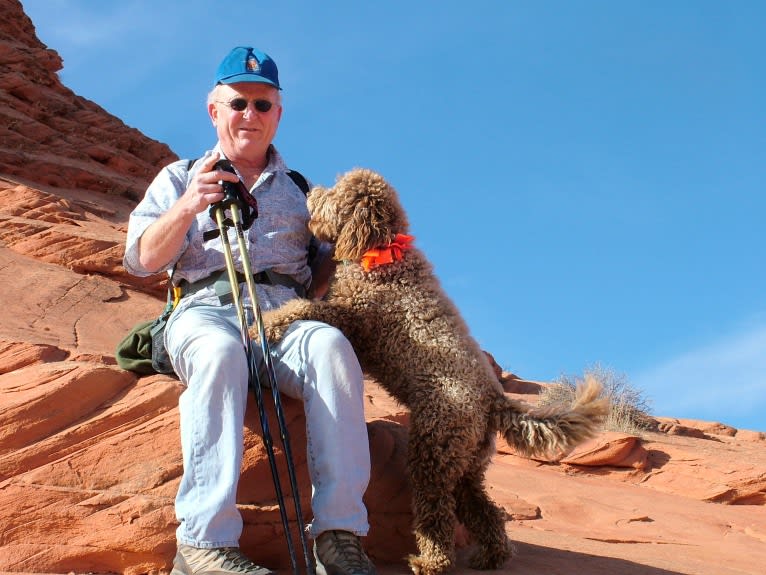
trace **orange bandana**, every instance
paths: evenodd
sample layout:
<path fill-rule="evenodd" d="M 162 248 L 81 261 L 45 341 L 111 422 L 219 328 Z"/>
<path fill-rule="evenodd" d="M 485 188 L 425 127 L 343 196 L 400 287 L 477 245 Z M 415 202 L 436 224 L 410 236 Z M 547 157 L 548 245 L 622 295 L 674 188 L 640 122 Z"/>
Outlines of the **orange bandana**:
<path fill-rule="evenodd" d="M 382 265 L 389 264 L 402 258 L 404 252 L 412 247 L 410 243 L 414 240 L 413 236 L 402 234 L 397 234 L 394 240 L 388 246 L 369 250 L 362 256 L 361 264 L 365 272 Z"/>

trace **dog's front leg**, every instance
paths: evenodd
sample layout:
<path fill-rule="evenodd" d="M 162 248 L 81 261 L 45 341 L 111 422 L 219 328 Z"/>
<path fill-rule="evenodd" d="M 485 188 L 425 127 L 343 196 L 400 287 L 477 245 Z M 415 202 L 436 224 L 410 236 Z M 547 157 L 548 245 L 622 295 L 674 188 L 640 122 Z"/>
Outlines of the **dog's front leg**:
<path fill-rule="evenodd" d="M 339 329 L 347 335 L 351 322 L 348 314 L 330 302 L 322 300 L 295 299 L 274 310 L 267 311 L 263 314 L 266 337 L 271 343 L 281 340 L 288 328 L 294 321 L 303 320 L 313 320 L 329 324 Z M 251 335 L 256 330 L 251 328 Z"/>
<path fill-rule="evenodd" d="M 264 329 L 266 337 L 269 342 L 275 343 L 281 340 L 289 327 L 294 321 L 302 319 L 312 319 L 312 309 L 317 302 L 313 300 L 299 299 L 295 299 L 287 302 L 283 305 L 276 309 L 263 312 Z M 251 336 L 257 338 L 258 336 L 256 326 L 252 326 L 250 329 Z"/>

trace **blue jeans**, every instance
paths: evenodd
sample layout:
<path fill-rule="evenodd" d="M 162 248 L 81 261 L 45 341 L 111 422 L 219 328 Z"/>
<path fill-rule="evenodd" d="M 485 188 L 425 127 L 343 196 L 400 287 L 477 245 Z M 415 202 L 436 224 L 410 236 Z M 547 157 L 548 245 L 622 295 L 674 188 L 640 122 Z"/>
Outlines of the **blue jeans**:
<path fill-rule="evenodd" d="M 170 318 L 166 331 L 166 345 L 176 372 L 186 387 L 179 400 L 180 428 L 184 472 L 176 498 L 175 510 L 178 520 L 177 539 L 179 543 L 204 548 L 238 546 L 243 523 L 235 501 L 243 453 L 243 430 L 245 409 L 248 398 L 248 368 L 234 306 L 195 305 Z M 363 496 L 368 484 L 370 472 L 369 446 L 363 404 L 363 375 L 351 345 L 338 329 L 319 322 L 294 322 L 280 344 L 270 346 L 279 390 L 286 395 L 303 401 L 307 427 L 307 459 L 312 488 L 311 505 L 314 517 L 308 528 L 312 539 L 325 530 L 341 529 L 365 536 L 369 528 Z M 254 351 L 263 365 L 259 345 L 254 342 Z M 266 389 L 265 398 L 271 395 Z"/>

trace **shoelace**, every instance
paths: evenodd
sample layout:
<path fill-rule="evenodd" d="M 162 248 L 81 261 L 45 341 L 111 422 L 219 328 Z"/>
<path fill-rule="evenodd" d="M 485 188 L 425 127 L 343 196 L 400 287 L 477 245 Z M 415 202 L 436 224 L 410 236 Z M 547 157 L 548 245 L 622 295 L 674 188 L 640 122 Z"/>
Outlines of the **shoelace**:
<path fill-rule="evenodd" d="M 235 570 L 245 573 L 251 572 L 254 568 L 258 567 L 250 559 L 240 552 L 238 548 L 225 548 L 219 552 L 223 559 L 223 567 L 228 569 Z"/>
<path fill-rule="evenodd" d="M 328 551 L 334 551 L 333 556 L 321 559 L 323 563 L 335 563 L 352 572 L 358 571 L 362 572 L 366 571 L 369 567 L 367 558 L 362 549 L 357 538 L 352 533 L 332 533 L 331 540 L 335 545 L 328 545 Z"/>

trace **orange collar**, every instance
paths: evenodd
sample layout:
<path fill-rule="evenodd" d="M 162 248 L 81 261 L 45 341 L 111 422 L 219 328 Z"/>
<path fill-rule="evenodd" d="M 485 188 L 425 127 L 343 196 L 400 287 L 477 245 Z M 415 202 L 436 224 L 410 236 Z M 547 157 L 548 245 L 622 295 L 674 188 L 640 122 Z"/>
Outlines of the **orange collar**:
<path fill-rule="evenodd" d="M 402 234 L 397 234 L 394 240 L 387 246 L 368 250 L 362 257 L 361 264 L 365 272 L 380 266 L 402 259 L 404 252 L 412 247 L 410 244 L 414 240 L 413 236 Z"/>

